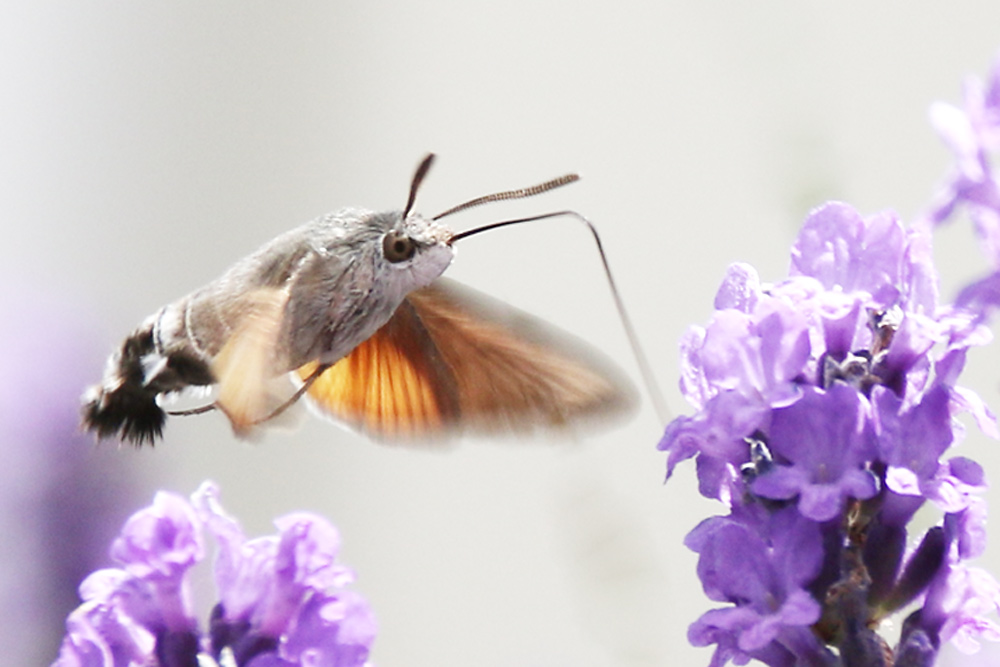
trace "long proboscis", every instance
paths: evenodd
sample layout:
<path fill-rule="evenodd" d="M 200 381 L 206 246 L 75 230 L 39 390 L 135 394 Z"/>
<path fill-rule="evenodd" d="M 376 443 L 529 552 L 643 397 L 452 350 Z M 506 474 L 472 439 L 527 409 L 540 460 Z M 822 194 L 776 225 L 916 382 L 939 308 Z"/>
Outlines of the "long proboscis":
<path fill-rule="evenodd" d="M 600 236 L 594 224 L 579 213 L 569 210 L 563 210 L 543 214 L 491 223 L 455 234 L 449 239 L 449 246 L 457 241 L 483 232 L 517 224 L 532 222 L 562 217 L 571 217 L 583 223 L 589 230 L 596 244 L 614 302 L 644 383 L 658 417 L 664 426 L 670 421 L 670 412 L 657 383 L 615 282 Z M 554 183 L 561 179 L 556 179 L 547 183 Z M 469 206 L 462 205 L 463 210 Z"/>

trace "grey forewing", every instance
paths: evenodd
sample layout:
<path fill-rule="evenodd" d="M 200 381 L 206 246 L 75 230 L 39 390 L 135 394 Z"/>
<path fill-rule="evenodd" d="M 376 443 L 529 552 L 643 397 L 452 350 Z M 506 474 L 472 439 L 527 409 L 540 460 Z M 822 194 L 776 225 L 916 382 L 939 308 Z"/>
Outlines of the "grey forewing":
<path fill-rule="evenodd" d="M 377 279 L 381 235 L 400 220 L 399 212 L 381 213 L 351 209 L 347 209 L 310 222 L 277 237 L 254 253 L 235 264 L 220 278 L 166 308 L 174 316 L 157 318 L 158 323 L 167 323 L 168 330 L 157 330 L 157 339 L 165 342 L 162 354 L 190 346 L 202 357 L 213 358 L 248 314 L 247 295 L 257 289 L 285 289 L 289 291 L 279 348 L 275 353 L 285 370 L 292 370 L 314 359 L 332 363 L 368 337 L 391 317 L 398 303 L 387 304 Z"/>
<path fill-rule="evenodd" d="M 188 341 L 202 354 L 208 357 L 215 356 L 241 322 L 247 311 L 247 297 L 252 291 L 260 289 L 284 289 L 312 252 L 310 245 L 304 242 L 309 225 L 305 225 L 277 237 L 254 253 L 235 264 L 220 278 L 186 297 L 176 304 L 183 311 L 182 326 L 177 332 L 179 339 Z"/>

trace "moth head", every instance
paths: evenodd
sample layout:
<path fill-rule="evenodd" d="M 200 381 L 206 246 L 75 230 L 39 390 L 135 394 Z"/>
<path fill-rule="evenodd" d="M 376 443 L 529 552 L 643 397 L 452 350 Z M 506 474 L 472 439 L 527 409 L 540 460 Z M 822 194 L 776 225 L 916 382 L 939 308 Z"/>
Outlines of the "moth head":
<path fill-rule="evenodd" d="M 404 218 L 396 213 L 394 223 L 382 234 L 379 246 L 379 262 L 383 270 L 390 275 L 397 274 L 402 279 L 404 275 L 414 288 L 427 285 L 442 274 L 454 257 L 454 250 L 449 242 L 453 234 L 450 229 L 432 220 L 428 220 L 417 214 L 412 213 Z"/>

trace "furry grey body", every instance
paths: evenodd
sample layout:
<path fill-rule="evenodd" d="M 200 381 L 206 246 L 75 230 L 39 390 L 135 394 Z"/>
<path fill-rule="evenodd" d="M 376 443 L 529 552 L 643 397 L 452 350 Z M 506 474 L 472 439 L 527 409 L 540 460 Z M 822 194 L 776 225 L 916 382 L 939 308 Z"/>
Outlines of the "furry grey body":
<path fill-rule="evenodd" d="M 191 349 L 207 360 L 214 357 L 232 334 L 238 329 L 250 309 L 246 296 L 256 290 L 287 290 L 288 297 L 277 354 L 288 363 L 284 371 L 290 371 L 310 361 L 332 362 L 342 357 L 386 322 L 406 294 L 392 294 L 379 280 L 375 238 L 385 233 L 400 216 L 373 214 L 359 211 L 327 216 L 285 233 L 233 266 L 220 278 L 161 310 L 153 324 L 159 353 L 168 354 L 179 347 Z"/>
<path fill-rule="evenodd" d="M 118 435 L 138 443 L 160 436 L 166 415 L 156 402 L 157 395 L 195 385 L 211 385 L 218 380 L 212 372 L 212 361 L 254 313 L 256 294 L 279 294 L 283 302 L 280 329 L 272 351 L 274 375 L 284 374 L 314 360 L 327 365 L 343 357 L 387 322 L 409 292 L 432 282 L 443 272 L 453 257 L 448 228 L 411 213 L 404 221 L 401 212 L 376 213 L 359 209 L 342 209 L 280 235 L 233 266 L 217 280 L 164 307 L 143 322 L 109 360 L 102 384 L 93 387 L 84 395 L 84 426 L 102 437 Z M 390 231 L 405 236 L 417 246 L 413 257 L 405 261 L 387 261 L 381 241 Z"/>

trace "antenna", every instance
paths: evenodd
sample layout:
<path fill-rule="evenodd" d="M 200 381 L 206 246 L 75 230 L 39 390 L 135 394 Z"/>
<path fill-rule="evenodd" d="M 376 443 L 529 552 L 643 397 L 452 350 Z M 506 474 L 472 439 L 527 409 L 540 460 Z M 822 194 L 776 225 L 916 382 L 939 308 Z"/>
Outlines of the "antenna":
<path fill-rule="evenodd" d="M 474 207 L 491 202 L 531 197 L 579 180 L 579 176 L 575 174 L 568 174 L 538 185 L 514 190 L 505 191 L 479 197 L 453 207 L 433 217 L 435 221 L 455 213 Z"/>
<path fill-rule="evenodd" d="M 429 153 L 420 163 L 412 179 L 406 206 L 401 217 L 405 219 L 414 205 L 417 193 L 422 182 L 426 176 L 435 158 L 435 154 Z"/>

